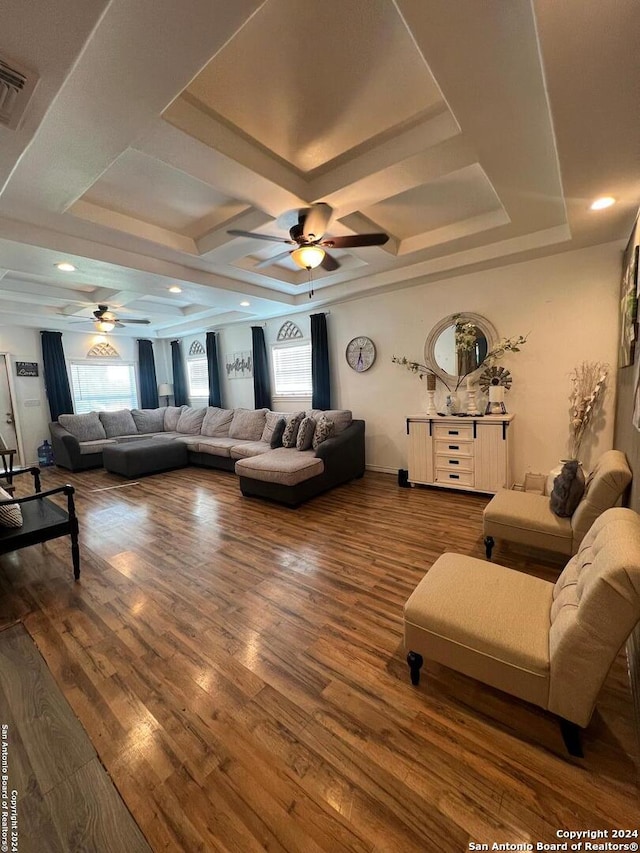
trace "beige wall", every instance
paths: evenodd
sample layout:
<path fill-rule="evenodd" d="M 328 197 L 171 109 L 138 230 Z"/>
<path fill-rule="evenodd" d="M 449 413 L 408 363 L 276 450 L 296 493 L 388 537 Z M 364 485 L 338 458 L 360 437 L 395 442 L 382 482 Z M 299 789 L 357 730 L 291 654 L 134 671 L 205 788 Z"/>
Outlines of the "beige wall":
<path fill-rule="evenodd" d="M 520 353 L 505 357 L 502 363 L 513 373 L 513 387 L 506 397 L 507 409 L 517 415 L 513 428 L 515 480 L 522 481 L 525 471 L 546 472 L 567 454 L 569 373 L 582 360 L 603 360 L 615 366 L 616 358 L 621 244 L 615 243 L 522 263 L 332 305 L 328 319 L 334 406 L 352 409 L 355 416 L 366 419 L 367 466 L 392 473 L 407 466 L 406 416 L 425 410 L 427 389 L 417 377 L 391 362 L 392 355 L 404 355 L 423 362 L 425 341 L 433 325 L 448 314 L 466 310 L 486 316 L 502 337 L 529 333 L 529 340 Z M 615 387 L 609 384 L 595 435 L 584 443 L 583 460 L 587 466 L 600 451 L 612 447 Z M 349 368 L 343 355 L 348 341 L 359 334 L 373 338 L 377 349 L 377 360 L 370 370 L 360 375 Z M 219 348 L 221 363 L 225 353 L 252 347 L 249 324 L 220 329 Z M 223 381 L 224 406 L 253 406 L 253 392 L 251 379 Z M 268 344 L 274 341 L 285 316 L 265 323 L 265 336 Z M 289 315 L 309 335 L 308 314 Z M 306 404 L 274 403 L 284 411 L 302 407 Z"/>

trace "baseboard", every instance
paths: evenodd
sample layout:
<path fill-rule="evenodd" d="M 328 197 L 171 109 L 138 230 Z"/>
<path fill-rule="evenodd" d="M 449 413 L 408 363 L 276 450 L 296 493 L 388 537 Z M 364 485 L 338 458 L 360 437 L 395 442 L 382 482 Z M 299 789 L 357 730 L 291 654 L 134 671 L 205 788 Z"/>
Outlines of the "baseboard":
<path fill-rule="evenodd" d="M 370 465 L 368 464 L 365 466 L 366 470 L 382 473 L 392 474 L 395 476 L 397 476 L 398 469 L 384 466 Z"/>

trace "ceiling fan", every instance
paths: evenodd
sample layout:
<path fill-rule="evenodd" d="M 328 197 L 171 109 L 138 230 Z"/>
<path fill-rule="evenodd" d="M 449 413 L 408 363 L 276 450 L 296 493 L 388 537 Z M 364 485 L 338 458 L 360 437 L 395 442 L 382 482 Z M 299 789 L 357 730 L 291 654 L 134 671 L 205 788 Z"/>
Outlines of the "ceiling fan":
<path fill-rule="evenodd" d="M 91 320 L 87 319 L 81 322 L 93 322 L 97 331 L 104 333 L 110 332 L 116 327 L 120 327 L 124 328 L 125 324 L 139 324 L 146 325 L 150 324 L 150 320 L 146 319 L 120 318 L 110 311 L 108 305 L 100 304 L 96 310 L 92 312 L 95 319 Z"/>
<path fill-rule="evenodd" d="M 390 237 L 384 233 L 359 234 L 350 236 L 323 238 L 333 212 L 332 207 L 324 202 L 318 202 L 298 211 L 298 221 L 289 230 L 289 239 L 263 234 L 234 229 L 226 231 L 230 235 L 283 243 L 298 247 L 257 263 L 256 268 L 268 267 L 289 255 L 301 269 L 311 270 L 319 266 L 328 271 L 334 271 L 340 267 L 340 263 L 325 250 L 333 248 L 345 248 L 384 245 Z"/>

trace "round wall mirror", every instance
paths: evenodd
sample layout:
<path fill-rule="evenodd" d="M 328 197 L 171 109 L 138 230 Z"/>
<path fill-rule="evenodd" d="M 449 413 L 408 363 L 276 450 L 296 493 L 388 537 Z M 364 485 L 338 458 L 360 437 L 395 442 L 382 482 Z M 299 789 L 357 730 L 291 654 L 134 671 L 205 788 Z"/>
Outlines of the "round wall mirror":
<path fill-rule="evenodd" d="M 449 385 L 455 385 L 460 376 L 475 374 L 482 365 L 487 354 L 497 344 L 497 332 L 490 322 L 480 315 L 462 312 L 443 318 L 430 332 L 425 345 L 425 363 L 442 379 Z"/>

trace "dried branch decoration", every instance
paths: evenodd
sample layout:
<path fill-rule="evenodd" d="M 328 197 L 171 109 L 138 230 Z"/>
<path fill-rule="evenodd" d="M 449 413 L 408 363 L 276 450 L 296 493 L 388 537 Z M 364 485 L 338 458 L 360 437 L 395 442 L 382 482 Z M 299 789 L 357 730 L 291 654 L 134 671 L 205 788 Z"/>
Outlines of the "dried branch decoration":
<path fill-rule="evenodd" d="M 603 394 L 605 382 L 610 368 L 606 363 L 584 361 L 571 372 L 570 377 L 572 387 L 569 398 L 570 412 L 571 458 L 577 458 L 584 435 L 591 422 L 596 407 Z"/>

